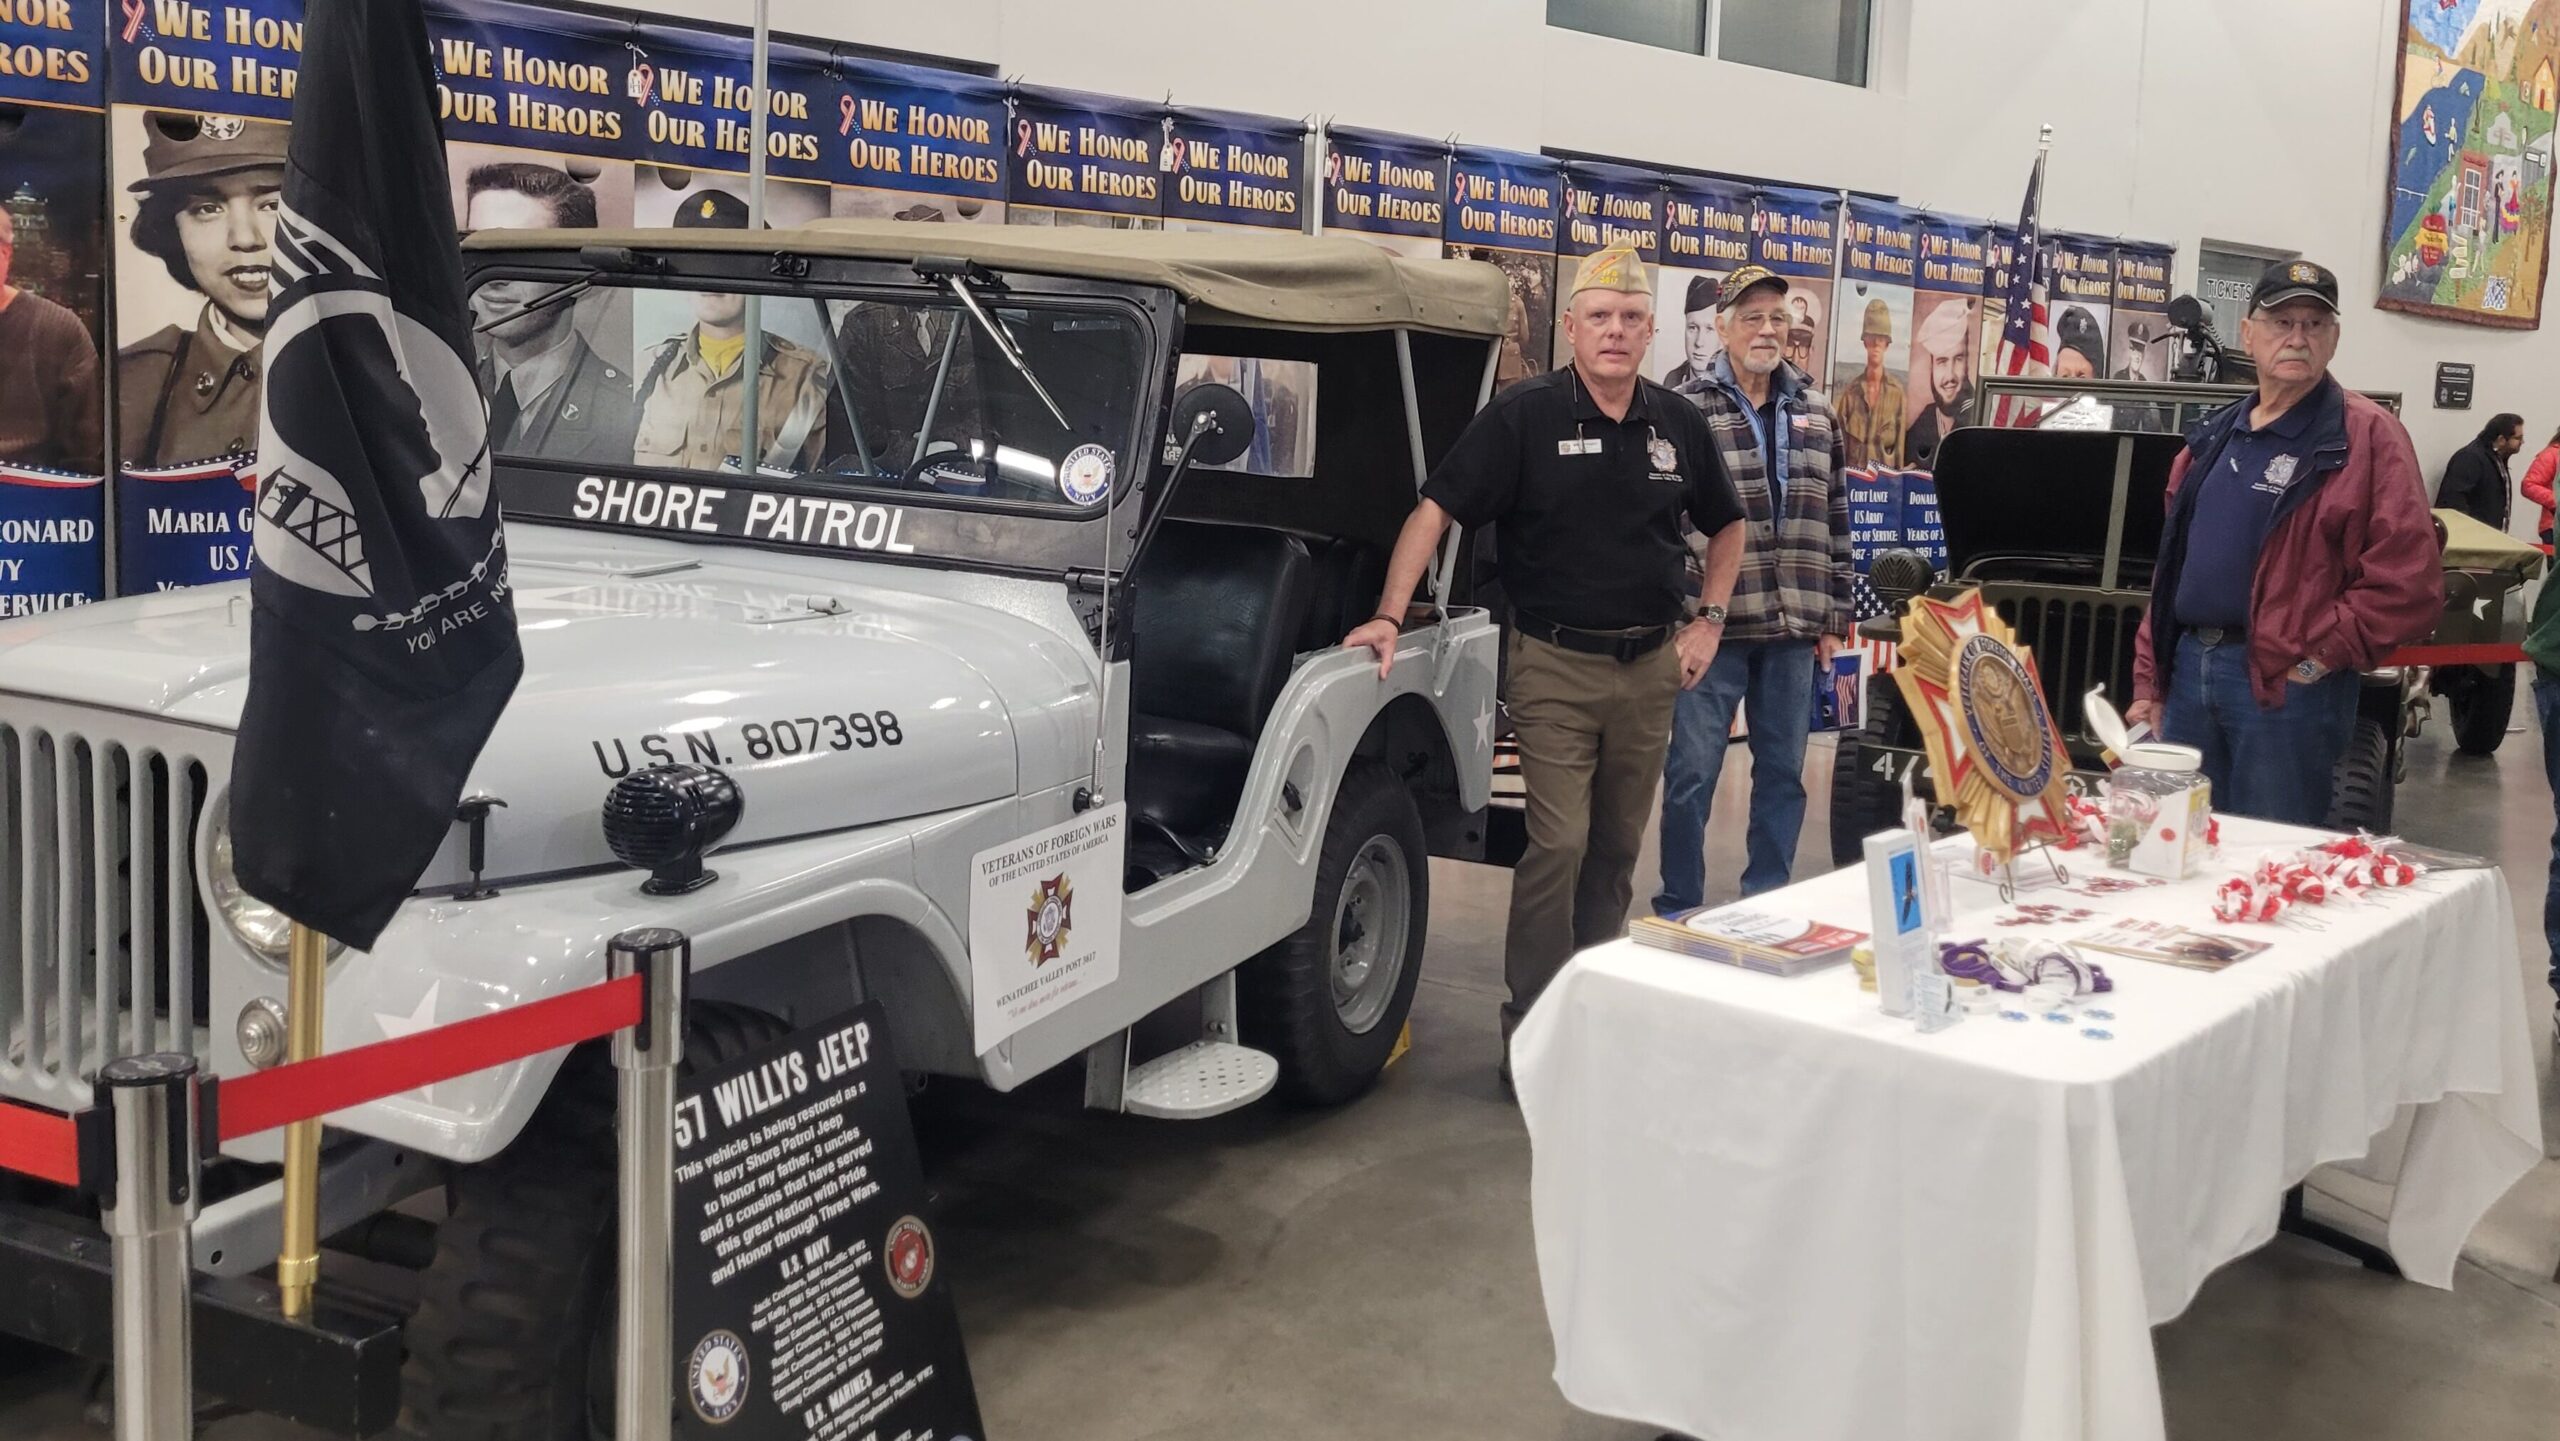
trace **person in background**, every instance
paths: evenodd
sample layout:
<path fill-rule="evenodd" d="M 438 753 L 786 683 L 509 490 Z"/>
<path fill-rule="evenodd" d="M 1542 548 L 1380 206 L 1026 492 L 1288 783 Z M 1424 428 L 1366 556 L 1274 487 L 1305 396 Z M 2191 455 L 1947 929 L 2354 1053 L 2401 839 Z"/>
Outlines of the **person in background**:
<path fill-rule="evenodd" d="M 2546 580 L 2537 596 L 2523 649 L 2534 667 L 2533 700 L 2541 734 L 2546 777 L 2552 789 L 2556 813 L 2560 813 L 2560 585 Z M 2542 920 L 2549 960 L 2549 981 L 2555 994 L 2553 1041 L 2555 1055 L 2560 1055 L 2560 819 L 2556 819 L 2552 855 L 2548 865 Z"/>
<path fill-rule="evenodd" d="M 1903 382 L 1884 368 L 1893 338 L 1891 310 L 1881 297 L 1869 299 L 1863 313 L 1861 330 L 1865 361 L 1861 374 L 1834 394 L 1834 407 L 1846 440 L 1847 465 L 1857 468 L 1895 469 L 1904 463 L 1906 393 Z"/>
<path fill-rule="evenodd" d="M 2063 306 L 2054 324 L 2053 374 L 2059 379 L 2094 379 L 2103 373 L 2103 359 L 2106 337 L 2092 313 L 2084 307 Z"/>
<path fill-rule="evenodd" d="M 477 371 L 483 392 L 489 399 L 491 443 L 502 453 L 587 463 L 621 460 L 629 456 L 636 416 L 631 377 L 598 353 L 577 327 L 578 307 L 555 296 L 540 304 L 555 285 L 527 279 L 498 279 L 483 284 L 470 297 L 476 328 L 483 328 Z M 469 230 L 529 228 L 594 229 L 599 219 L 593 190 L 559 168 L 517 161 L 477 166 L 466 178 L 465 222 Z"/>
<path fill-rule="evenodd" d="M 1719 283 L 1702 274 L 1690 278 L 1684 298 L 1683 337 L 1684 361 L 1665 375 L 1661 383 L 1667 388 L 1690 395 L 1708 383 L 1709 364 L 1718 352 L 1720 324 L 1717 309 Z"/>
<path fill-rule="evenodd" d="M 123 463 L 148 469 L 244 454 L 258 444 L 262 374 L 260 351 L 273 292 L 272 239 L 284 179 L 289 126 L 231 118 L 153 111 L 145 114 L 144 176 L 128 186 L 138 197 L 130 234 L 135 250 L 161 263 L 175 283 L 205 298 L 192 330 L 169 325 L 118 351 L 116 362 L 117 450 Z"/>
<path fill-rule="evenodd" d="M 1671 732 L 1676 695 L 1702 678 L 1716 657 L 1744 545 L 1743 513 L 1706 420 L 1696 407 L 1638 373 L 1654 335 L 1653 292 L 1643 260 L 1623 245 L 1598 252 L 1580 263 L 1565 316 L 1571 364 L 1505 389 L 1473 419 L 1429 479 L 1396 541 L 1375 617 L 1347 634 L 1343 646 L 1374 651 L 1383 678 L 1393 666 L 1409 601 L 1450 522 L 1495 529 L 1503 587 L 1513 606 L 1507 690 L 1526 792 L 1527 847 L 1514 872 L 1507 933 L 1502 1082 L 1509 1089 L 1508 1037 L 1574 950 L 1622 935 L 1633 895 L 1633 873 Z M 1687 583 L 1682 516 L 1709 540 L 1696 618 L 1682 617 Z"/>
<path fill-rule="evenodd" d="M 1940 304 L 1916 330 L 1914 380 L 1926 386 L 1926 407 L 1908 426 L 1905 438 L 1906 462 L 1916 468 L 1932 468 L 1940 441 L 1964 423 L 1964 414 L 1971 404 L 1970 307 L 1968 303 Z"/>
<path fill-rule="evenodd" d="M 2530 464 L 2520 487 L 2525 498 L 2541 507 L 2536 535 L 2542 544 L 2553 544 L 2555 512 L 2554 476 L 2560 476 L 2560 431 L 2556 431 Z"/>
<path fill-rule="evenodd" d="M 2454 453 L 2447 462 L 2436 497 L 2436 507 L 2460 511 L 2501 532 L 2506 531 L 2512 508 L 2510 458 L 2522 448 L 2523 417 L 2509 412 L 2492 417 L 2475 438 Z"/>
<path fill-rule="evenodd" d="M 2148 610 L 2136 641 L 2134 722 L 2159 720 L 2168 741 L 2200 748 L 2218 811 L 2317 827 L 2327 822 L 2335 764 L 2353 737 L 2359 671 L 2431 632 L 2444 605 L 2440 553 L 2412 443 L 2397 418 L 2328 374 L 2340 338 L 2335 274 L 2318 265 L 2293 260 L 2270 265 L 2254 288 L 2241 336 L 2259 372 L 2258 390 L 2202 421 L 2171 468 L 2167 519 Z"/>
<path fill-rule="evenodd" d="M 744 295 L 704 291 L 691 294 L 697 324 L 658 345 L 638 391 L 639 418 L 631 452 L 634 465 L 717 471 L 733 459 L 750 474 L 766 466 L 804 472 L 815 468 L 825 451 L 831 380 L 826 361 L 809 349 L 768 331 L 764 338 L 755 457 L 741 459 L 744 388 L 739 382 L 746 341 Z M 699 190 L 683 198 L 672 220 L 676 228 L 747 228 L 746 202 L 724 190 Z"/>
<path fill-rule="evenodd" d="M 1657 915 L 1670 916 L 1704 904 L 1704 837 L 1738 705 L 1747 708 L 1752 765 L 1747 854 L 1740 892 L 1747 897 L 1788 884 L 1807 800 L 1802 777 L 1816 667 L 1826 672 L 1850 625 L 1850 563 L 1845 440 L 1839 422 L 1803 373 L 1782 359 L 1789 318 L 1787 280 L 1751 265 L 1725 279 L 1715 305 L 1722 345 L 1690 399 L 1702 410 L 1749 527 L 1721 644 L 1703 680 L 1678 696 L 1672 741 L 1664 767 L 1660 887 L 1651 904 Z"/>
<path fill-rule="evenodd" d="M 15 217 L 0 207 L 0 463 L 99 474 L 104 464 L 101 429 L 102 391 L 98 350 L 86 327 L 72 311 L 44 297 L 21 290 L 9 281 L 15 245 Z"/>

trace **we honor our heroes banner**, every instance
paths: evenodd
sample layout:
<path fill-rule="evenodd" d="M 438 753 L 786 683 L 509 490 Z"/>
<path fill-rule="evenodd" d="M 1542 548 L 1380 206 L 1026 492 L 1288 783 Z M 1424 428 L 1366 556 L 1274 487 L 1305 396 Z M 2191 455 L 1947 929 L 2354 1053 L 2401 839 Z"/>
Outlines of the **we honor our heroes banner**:
<path fill-rule="evenodd" d="M 776 36 L 767 99 L 768 222 L 788 226 L 831 215 L 935 223 L 1341 231 L 1405 255 L 1476 258 L 1503 269 L 1515 304 L 1496 378 L 1504 384 L 1548 367 L 1562 354 L 1556 296 L 1575 259 L 1623 239 L 1657 265 L 1659 336 L 1646 370 L 1669 384 L 1693 384 L 1716 354 L 1713 287 L 1741 262 L 1766 263 L 1791 280 L 1789 356 L 1819 379 L 1864 358 L 1865 314 L 1835 314 L 1833 278 L 1846 242 L 1837 192 L 1524 154 L 1415 135 L 1060 89 L 893 61 L 832 41 Z M 219 512 L 221 482 L 198 474 L 255 446 L 267 304 L 275 288 L 271 229 L 304 44 L 304 0 L 42 0 L 0 6 L 0 196 L 15 230 L 9 285 L 76 318 L 47 329 L 48 347 L 0 347 L 0 361 L 75 377 L 88 401 L 0 416 L 0 466 L 105 479 L 96 561 L 118 593 L 229 577 L 197 531 L 125 532 L 126 517 L 169 511 L 181 485 L 202 485 L 206 513 Z M 429 43 L 457 228 L 657 226 L 684 206 L 745 197 L 755 115 L 750 40 L 741 28 L 659 14 L 503 0 L 427 0 Z M 2168 249 L 2112 240 L 2083 255 L 2087 310 L 2103 374 L 2151 373 L 2158 361 Z M 634 384 L 667 332 L 662 316 L 581 308 L 581 331 L 617 381 Z M 1933 291 L 1921 274 L 1893 325 L 1889 362 L 1917 424 Z M 177 212 L 218 205 L 253 234 L 189 248 Z M 1972 222 L 1921 214 L 1923 238 L 1942 222 L 1978 241 L 1988 273 L 1997 236 Z M 1998 283 L 1986 272 L 1968 321 L 1978 344 Z M 0 487 L 0 524 L 24 508 L 32 489 Z"/>

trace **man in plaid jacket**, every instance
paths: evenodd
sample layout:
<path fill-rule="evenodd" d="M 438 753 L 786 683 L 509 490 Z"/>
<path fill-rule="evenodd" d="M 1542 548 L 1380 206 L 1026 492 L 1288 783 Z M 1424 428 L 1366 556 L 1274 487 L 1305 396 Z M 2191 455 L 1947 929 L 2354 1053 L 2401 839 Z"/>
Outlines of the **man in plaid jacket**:
<path fill-rule="evenodd" d="M 1805 374 L 1782 358 L 1789 322 L 1786 280 L 1753 265 L 1728 276 L 1718 295 L 1717 326 L 1725 344 L 1700 381 L 1682 390 L 1700 407 L 1745 511 L 1748 534 L 1721 647 L 1701 682 L 1678 697 L 1674 733 L 1666 761 L 1656 914 L 1671 915 L 1704 902 L 1704 835 L 1737 706 L 1745 706 L 1753 764 L 1746 864 L 1741 891 L 1746 896 L 1784 886 L 1789 878 L 1807 801 L 1802 776 L 1817 669 L 1825 672 L 1849 632 L 1851 579 L 1844 429 Z"/>

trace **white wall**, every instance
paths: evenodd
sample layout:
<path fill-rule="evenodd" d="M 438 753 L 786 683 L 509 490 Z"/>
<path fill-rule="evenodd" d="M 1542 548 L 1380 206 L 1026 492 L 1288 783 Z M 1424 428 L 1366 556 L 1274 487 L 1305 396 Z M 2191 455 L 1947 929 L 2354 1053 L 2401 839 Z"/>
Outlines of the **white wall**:
<path fill-rule="evenodd" d="M 1531 150 L 1548 146 L 1871 191 L 1951 212 L 2014 220 L 2041 122 L 2057 127 L 2046 214 L 2050 226 L 2176 242 L 2181 287 L 2192 287 L 2199 241 L 2208 238 L 2302 251 L 2337 270 L 2349 303 L 2338 371 L 2351 385 L 2399 390 L 2428 475 L 2494 411 L 2522 412 L 2535 442 L 2560 423 L 2560 292 L 2545 292 L 2554 314 L 2543 332 L 2496 331 L 2375 311 L 2397 0 L 1880 0 L 1873 84 L 1864 91 L 1545 27 L 1540 0 L 773 0 L 777 28 L 984 63 L 1026 81 L 1350 123 Z M 2472 412 L 2432 410 L 2432 369 L 2437 360 L 2474 361 L 2480 379 Z M 643 8 L 745 22 L 748 0 L 635 0 Z"/>

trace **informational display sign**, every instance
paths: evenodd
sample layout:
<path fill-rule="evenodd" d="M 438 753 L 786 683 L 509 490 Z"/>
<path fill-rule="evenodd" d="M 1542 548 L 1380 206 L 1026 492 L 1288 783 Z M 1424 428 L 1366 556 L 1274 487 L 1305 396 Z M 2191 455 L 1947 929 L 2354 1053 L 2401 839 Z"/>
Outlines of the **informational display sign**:
<path fill-rule="evenodd" d="M 289 120 L 301 49 L 303 0 L 120 0 L 109 25 L 114 103 L 186 112 Z"/>
<path fill-rule="evenodd" d="M 1353 232 L 1403 254 L 1419 257 L 1439 256 L 1444 240 L 1450 157 L 1445 144 L 1402 135 L 1344 127 L 1327 127 L 1322 228 Z"/>
<path fill-rule="evenodd" d="M 1451 155 L 1451 201 L 1446 210 L 1446 255 L 1483 261 L 1502 269 L 1512 294 L 1511 321 L 1497 365 L 1497 386 L 1505 386 L 1544 369 L 1555 329 L 1554 268 L 1560 230 L 1563 182 L 1559 163 L 1548 157 L 1482 147 L 1459 147 Z"/>
<path fill-rule="evenodd" d="M 511 0 L 438 0 L 427 7 L 448 144 L 501 145 L 565 155 L 628 160 L 644 148 L 643 107 L 660 96 L 628 22 Z M 722 168 L 744 169 L 743 151 L 736 164 Z"/>
<path fill-rule="evenodd" d="M 676 1117 L 674 1345 L 679 1394 L 676 1435 L 693 1441 L 982 1441 L 985 1437 L 882 1008 L 872 1002 L 685 1080 Z"/>
<path fill-rule="evenodd" d="M 1310 219 L 1306 181 L 1307 127 L 1304 123 L 1224 111 L 1177 107 L 1165 119 L 1163 215 L 1168 226 L 1199 227 L 1226 226 L 1287 230 L 1305 229 Z"/>
<path fill-rule="evenodd" d="M 1658 266 L 1662 254 L 1663 178 L 1648 170 L 1578 161 L 1564 166 L 1564 220 L 1556 265 L 1556 294 L 1566 301 L 1581 259 L 1604 249 L 1622 246 L 1633 249 L 1649 268 Z M 1556 332 L 1551 360 L 1560 367 L 1571 359 L 1570 337 L 1560 323 Z"/>
<path fill-rule="evenodd" d="M 1921 216 L 1901 206 L 1861 199 L 1851 201 L 1844 212 L 1840 286 L 1834 312 L 1834 358 L 1828 381 L 1833 407 L 1841 422 L 1850 467 L 1889 470 L 1905 465 L 1909 412 L 1909 359 Z"/>
<path fill-rule="evenodd" d="M 246 578 L 253 548 L 254 490 L 238 460 L 219 460 L 191 466 L 155 469 L 123 469 L 117 479 L 118 587 L 125 596 Z"/>
<path fill-rule="evenodd" d="M 1163 185 L 1158 156 L 1164 143 L 1163 107 L 1081 92 L 1018 87 L 1012 93 L 1011 138 L 1007 146 L 1009 206 L 1036 206 L 1064 214 L 1110 217 L 1152 225 L 1161 218 Z M 1014 223 L 1032 222 L 1018 210 L 1008 218 Z"/>
<path fill-rule="evenodd" d="M 1753 219 L 1753 260 L 1790 280 L 1789 305 L 1794 314 L 1786 346 L 1787 360 L 1818 380 L 1828 374 L 1835 258 L 1838 237 L 1839 197 L 1831 192 L 1766 185 L 1756 192 Z"/>
<path fill-rule="evenodd" d="M 1968 422 L 1973 408 L 1983 290 L 1988 269 L 1984 226 L 1980 221 L 1924 214 L 1918 223 L 1919 265 L 1914 285 L 1912 338 L 1909 363 L 1909 423 L 1905 445 L 1905 464 L 1916 469 L 1932 469 L 1937 447 L 1951 431 Z"/>
<path fill-rule="evenodd" d="M 969 915 L 975 1049 L 985 1055 L 1013 1034 L 1113 981 L 1119 974 L 1126 806 L 1116 802 L 977 854 L 971 862 Z"/>
<path fill-rule="evenodd" d="M 1994 224 L 1984 230 L 1985 268 L 1982 317 L 1978 335 L 1978 373 L 1989 377 L 1998 374 L 1997 355 L 2007 316 L 2007 296 L 2021 258 L 2018 253 L 2018 233 L 2014 226 Z"/>
<path fill-rule="evenodd" d="M 1004 213 L 1008 116 L 1004 86 L 995 80 L 841 55 L 835 63 L 842 89 L 830 135 L 834 215 L 933 221 L 998 221 Z"/>
<path fill-rule="evenodd" d="M 105 68 L 102 55 L 108 0 L 20 0 L 0 6 L 0 101 L 30 101 L 45 105 L 97 109 L 104 105 Z"/>
<path fill-rule="evenodd" d="M 0 466 L 0 619 L 62 609 L 104 598 L 105 482 L 98 476 L 74 476 L 10 466 Z"/>
<path fill-rule="evenodd" d="M 1666 182 L 1661 254 L 1656 297 L 1657 334 L 1645 373 L 1675 390 L 1705 384 L 1709 363 L 1723 349 L 1716 325 L 1718 291 L 1723 277 L 1749 262 L 1754 193 L 1748 184 L 1677 175 Z"/>
<path fill-rule="evenodd" d="M 2113 378 L 2136 381 L 2165 381 L 2170 378 L 2175 346 L 2167 316 L 2175 252 L 2173 247 L 2123 242 L 2116 251 L 2114 301 L 2108 374 Z"/>
<path fill-rule="evenodd" d="M 1940 574 L 1944 573 L 1948 563 L 1948 553 L 1934 477 L 1926 473 L 1906 470 L 1895 479 L 1902 499 L 1902 545 L 1923 554 Z"/>
<path fill-rule="evenodd" d="M 710 35 L 670 25 L 640 26 L 630 43 L 631 69 L 628 90 L 639 113 L 639 159 L 660 165 L 709 169 L 744 176 L 753 160 L 753 49 L 748 37 Z M 776 40 L 769 50 L 766 148 L 768 173 L 775 178 L 820 181 L 834 178 L 832 134 L 840 118 L 842 87 L 832 72 L 830 51 Z"/>
<path fill-rule="evenodd" d="M 2115 288 L 2115 240 L 2103 238 L 2061 234 L 2048 239 L 2054 265 L 2049 305 L 2050 343 L 2055 377 L 2066 380 L 2104 377 L 2107 373 L 2107 350 Z"/>
<path fill-rule="evenodd" d="M 2436 365 L 2434 409 L 2468 410 L 2472 407 L 2475 382 L 2475 366 L 2470 363 L 2440 362 Z"/>

